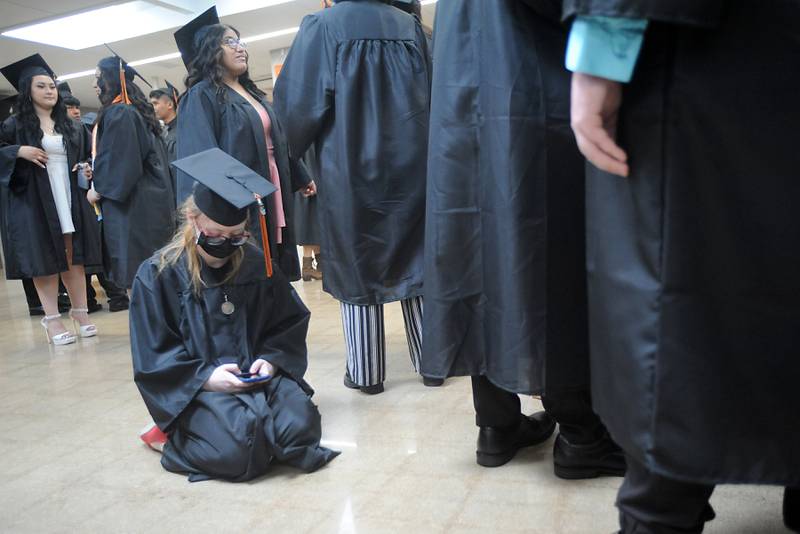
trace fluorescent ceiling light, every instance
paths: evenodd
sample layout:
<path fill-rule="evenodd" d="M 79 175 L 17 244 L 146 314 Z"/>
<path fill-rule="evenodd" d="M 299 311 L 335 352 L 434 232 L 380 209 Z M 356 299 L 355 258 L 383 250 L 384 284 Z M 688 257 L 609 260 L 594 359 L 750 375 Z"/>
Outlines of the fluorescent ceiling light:
<path fill-rule="evenodd" d="M 243 41 L 250 43 L 288 35 L 296 33 L 300 27 L 294 27 L 243 38 Z M 166 61 L 180 58 L 180 52 L 166 54 L 129 62 L 128 64 L 134 67 L 162 61 Z M 58 81 L 64 81 L 72 79 L 94 75 L 95 69 L 94 69 L 58 76 Z"/>
<path fill-rule="evenodd" d="M 181 26 L 196 16 L 192 11 L 200 12 L 206 9 L 183 9 L 185 2 L 155 1 L 136 0 L 80 13 L 4 32 L 3 36 L 15 38 L 75 50 L 80 50 L 105 43 L 110 43 L 141 36 Z M 226 16 L 287 3 L 295 0 L 220 0 L 217 5 L 219 16 Z M 207 7 L 211 3 L 200 0 L 188 2 L 193 8 L 201 4 Z"/>
<path fill-rule="evenodd" d="M 26 40 L 75 50 L 79 50 L 105 43 L 111 43 L 179 26 L 191 19 L 193 15 L 149 2 L 138 0 L 118 5 L 114 5 L 4 32 L 3 36 Z"/>

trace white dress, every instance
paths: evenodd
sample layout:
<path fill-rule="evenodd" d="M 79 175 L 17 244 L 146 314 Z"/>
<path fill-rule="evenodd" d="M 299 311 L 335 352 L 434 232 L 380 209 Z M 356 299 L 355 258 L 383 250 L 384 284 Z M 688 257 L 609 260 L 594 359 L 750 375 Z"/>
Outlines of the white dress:
<path fill-rule="evenodd" d="M 71 189 L 67 155 L 61 135 L 50 135 L 44 134 L 41 145 L 48 155 L 47 170 L 51 189 L 63 234 L 74 233 L 75 229 L 72 218 L 71 207 Z"/>

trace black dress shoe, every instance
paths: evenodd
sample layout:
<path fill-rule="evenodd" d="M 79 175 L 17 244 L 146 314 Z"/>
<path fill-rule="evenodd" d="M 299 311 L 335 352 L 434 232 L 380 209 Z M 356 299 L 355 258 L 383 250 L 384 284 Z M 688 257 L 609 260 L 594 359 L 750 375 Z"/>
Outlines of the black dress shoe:
<path fill-rule="evenodd" d="M 573 444 L 568 442 L 560 433 L 555 440 L 553 455 L 554 455 L 554 472 L 559 478 L 573 480 L 595 478 L 602 476 L 625 476 L 626 464 L 624 454 L 617 444 L 607 435 L 594 443 L 586 444 Z"/>
<path fill-rule="evenodd" d="M 428 387 L 439 387 L 443 385 L 444 383 L 444 379 L 427 377 L 423 376 L 422 380 L 424 385 Z"/>
<path fill-rule="evenodd" d="M 109 300 L 109 312 L 116 312 L 125 310 L 129 309 L 129 301 L 127 297 L 123 299 L 119 299 Z"/>
<path fill-rule="evenodd" d="M 499 467 L 510 461 L 515 455 L 519 449 L 539 444 L 547 440 L 554 433 L 556 421 L 545 412 L 541 411 L 529 416 L 520 415 L 519 425 L 511 428 L 497 427 L 480 427 L 477 444 L 477 464 L 486 467 Z"/>
<path fill-rule="evenodd" d="M 42 306 L 36 306 L 34 307 L 29 307 L 29 314 L 31 317 L 38 316 L 44 316 L 45 314 L 44 310 Z"/>
<path fill-rule="evenodd" d="M 384 386 L 382 382 L 374 385 L 366 386 L 361 386 L 354 382 L 349 374 L 349 371 L 346 371 L 343 382 L 347 388 L 360 390 L 361 392 L 369 395 L 373 395 L 381 393 L 384 391 Z"/>
<path fill-rule="evenodd" d="M 88 302 L 87 305 L 88 313 L 90 314 L 103 309 L 103 308 L 102 304 L 98 303 L 95 301 L 93 302 Z"/>

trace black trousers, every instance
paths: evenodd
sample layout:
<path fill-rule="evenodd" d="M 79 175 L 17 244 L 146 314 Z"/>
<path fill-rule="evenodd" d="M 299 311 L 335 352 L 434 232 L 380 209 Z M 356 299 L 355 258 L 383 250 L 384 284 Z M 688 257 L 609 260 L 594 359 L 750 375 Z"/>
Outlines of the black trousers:
<path fill-rule="evenodd" d="M 606 430 L 599 418 L 592 410 L 589 389 L 580 391 L 566 392 L 541 398 L 546 411 L 559 423 L 559 431 L 570 443 L 581 444 L 593 443 L 606 435 Z M 518 424 L 520 415 L 520 400 L 518 395 L 499 388 L 483 376 L 474 376 L 472 380 L 473 401 L 476 413 L 476 422 L 477 426 L 508 427 Z"/>
<path fill-rule="evenodd" d="M 620 525 L 622 534 L 676 534 L 701 533 L 706 522 L 714 518 L 716 514 L 708 502 L 716 486 L 678 481 L 652 473 L 628 455 L 627 460 L 627 470 L 624 481 L 618 493 L 617 504 L 620 514 Z M 800 527 L 800 491 L 796 488 L 786 488 L 784 498 L 784 519 L 787 526 L 797 531 Z"/>

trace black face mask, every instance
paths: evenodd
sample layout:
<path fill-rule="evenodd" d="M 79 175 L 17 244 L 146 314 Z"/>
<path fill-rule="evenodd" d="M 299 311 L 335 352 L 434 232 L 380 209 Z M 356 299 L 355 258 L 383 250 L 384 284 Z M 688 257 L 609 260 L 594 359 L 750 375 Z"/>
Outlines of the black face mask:
<path fill-rule="evenodd" d="M 201 247 L 204 251 L 213 257 L 220 259 L 226 258 L 232 255 L 240 247 L 245 243 L 237 244 L 229 238 L 214 237 L 210 238 L 201 232 L 197 239 L 197 245 Z"/>

